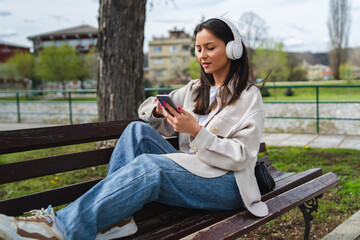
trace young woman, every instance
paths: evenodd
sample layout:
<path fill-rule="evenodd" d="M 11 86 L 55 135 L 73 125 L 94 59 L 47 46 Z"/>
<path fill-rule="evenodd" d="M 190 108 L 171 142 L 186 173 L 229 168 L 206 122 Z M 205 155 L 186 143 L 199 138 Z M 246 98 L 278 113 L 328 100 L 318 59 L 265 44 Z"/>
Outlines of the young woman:
<path fill-rule="evenodd" d="M 210 210 L 214 211 L 233 209 L 244 206 L 253 214 L 260 217 L 268 214 L 267 206 L 262 202 L 254 172 L 261 134 L 263 130 L 264 112 L 261 95 L 258 89 L 248 81 L 248 62 L 246 50 L 237 28 L 229 20 L 214 18 L 199 24 L 194 31 L 196 39 L 196 56 L 201 66 L 201 78 L 192 81 L 184 87 L 169 94 L 177 106 L 177 111 L 165 102 L 165 106 L 172 114 L 168 113 L 155 97 L 149 97 L 139 108 L 139 116 L 148 123 L 136 122 L 129 125 L 120 138 L 110 160 L 107 177 L 74 202 L 56 213 L 51 208 L 35 211 L 33 217 L 19 218 L 0 216 L 0 238 L 11 239 L 70 239 L 107 239 L 123 237 L 135 233 L 137 228 L 131 216 L 145 204 L 154 201 L 177 206 Z M 178 135 L 180 151 L 175 150 L 162 136 Z"/>

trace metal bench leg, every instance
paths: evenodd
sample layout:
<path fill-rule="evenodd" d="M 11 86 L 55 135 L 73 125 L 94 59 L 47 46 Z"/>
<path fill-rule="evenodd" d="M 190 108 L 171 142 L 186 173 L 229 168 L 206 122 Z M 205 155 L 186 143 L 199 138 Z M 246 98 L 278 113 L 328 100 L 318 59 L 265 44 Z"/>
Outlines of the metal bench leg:
<path fill-rule="evenodd" d="M 318 211 L 318 198 L 322 197 L 322 195 L 319 195 L 308 201 L 300 205 L 299 207 L 304 217 L 305 222 L 304 239 L 305 240 L 309 240 L 309 236 L 311 227 L 311 222 L 314 218 L 312 214 L 314 211 Z"/>

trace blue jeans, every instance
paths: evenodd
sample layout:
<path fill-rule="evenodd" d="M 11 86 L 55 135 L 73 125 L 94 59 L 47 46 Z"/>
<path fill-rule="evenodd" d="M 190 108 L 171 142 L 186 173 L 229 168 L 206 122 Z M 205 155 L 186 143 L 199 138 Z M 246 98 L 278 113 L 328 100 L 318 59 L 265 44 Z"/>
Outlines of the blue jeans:
<path fill-rule="evenodd" d="M 160 134 L 147 124 L 140 122 L 132 122 L 125 130 L 121 136 L 112 154 L 108 168 L 108 172 L 106 177 L 78 199 L 66 207 L 56 213 L 63 226 L 66 239 L 94 239 L 97 233 L 113 225 L 122 220 L 131 218 L 134 213 L 150 202 L 155 201 L 171 205 L 191 208 L 204 209 L 212 211 L 234 209 L 243 205 L 233 173 L 230 172 L 223 176 L 215 178 L 203 178 L 195 175 L 186 170 L 162 154 L 178 152 Z"/>

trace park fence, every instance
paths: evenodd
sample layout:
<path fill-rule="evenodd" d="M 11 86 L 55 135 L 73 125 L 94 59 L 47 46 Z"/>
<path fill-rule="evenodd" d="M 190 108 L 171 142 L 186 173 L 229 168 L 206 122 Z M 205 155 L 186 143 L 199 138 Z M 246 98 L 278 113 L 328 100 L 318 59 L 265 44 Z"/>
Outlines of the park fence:
<path fill-rule="evenodd" d="M 279 86 L 267 86 L 262 91 L 264 96 L 264 100 L 266 112 L 265 131 L 272 132 L 311 133 L 360 135 L 360 85 L 281 85 Z M 25 122 L 53 124 L 69 124 L 90 122 L 94 122 L 98 121 L 97 111 L 96 92 L 95 88 L 88 90 L 56 90 L 0 91 L 0 122 Z M 170 92 L 176 88 L 145 88 L 146 95 L 153 95 L 159 92 Z M 333 94 L 329 95 L 329 88 L 332 88 Z M 300 96 L 303 92 L 304 96 Z M 306 100 L 299 100 L 302 98 Z"/>

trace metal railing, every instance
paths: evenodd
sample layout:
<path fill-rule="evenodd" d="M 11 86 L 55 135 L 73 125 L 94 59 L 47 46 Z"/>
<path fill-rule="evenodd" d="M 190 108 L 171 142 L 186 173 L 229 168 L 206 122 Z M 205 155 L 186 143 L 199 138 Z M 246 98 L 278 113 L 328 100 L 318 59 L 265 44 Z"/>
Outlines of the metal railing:
<path fill-rule="evenodd" d="M 28 115 L 34 114 L 43 115 L 50 115 L 48 114 L 54 115 L 65 114 L 69 115 L 69 123 L 73 125 L 73 116 L 78 115 L 97 116 L 97 114 L 74 113 L 72 108 L 73 104 L 73 94 L 87 94 L 89 93 L 96 94 L 96 89 L 90 89 L 86 90 L 29 90 L 7 91 L 0 91 L 0 97 L 6 94 L 7 97 L 15 96 L 16 108 L 16 112 L 0 112 L 0 116 L 2 114 L 17 114 L 17 122 L 21 124 L 21 115 L 25 114 Z M 68 112 L 63 113 L 55 112 L 21 112 L 20 102 L 27 103 L 44 103 L 42 104 L 51 103 L 59 103 L 68 104 Z M 47 94 L 58 94 L 64 96 L 64 100 L 60 101 L 49 101 L 43 100 L 39 101 L 21 100 L 20 97 L 26 95 L 30 96 L 30 99 L 39 95 L 44 95 Z M 3 102 L 4 103 L 14 102 L 14 100 L 9 100 L 5 101 L 0 101 L 0 107 Z M 81 103 L 87 102 L 89 101 L 75 101 Z"/>
<path fill-rule="evenodd" d="M 96 94 L 96 89 L 91 89 L 89 90 L 42 90 L 0 91 L 0 99 L 3 94 L 15 96 L 15 100 L 7 101 L 0 101 L 0 104 L 5 102 L 16 102 L 16 112 L 0 112 L 0 114 L 17 114 L 17 123 L 21 123 L 21 116 L 24 114 L 68 114 L 70 124 L 73 124 L 73 115 L 89 115 L 94 116 L 97 114 L 74 113 L 72 107 L 74 102 L 72 98 L 74 94 L 82 94 L 89 93 Z M 316 120 L 316 132 L 320 133 L 320 120 L 341 120 L 360 121 L 360 118 L 347 118 L 325 117 L 320 116 L 319 104 L 332 104 L 336 103 L 353 104 L 360 104 L 360 93 L 357 99 L 359 100 L 347 101 L 338 100 L 332 101 L 320 101 L 320 88 L 360 88 L 360 85 L 279 85 L 275 86 L 267 85 L 266 88 L 275 90 L 278 89 L 287 89 L 310 88 L 314 89 L 314 100 L 304 101 L 301 100 L 297 101 L 288 101 L 276 100 L 272 101 L 264 99 L 265 104 L 316 104 L 315 117 L 307 116 L 296 117 L 290 116 L 267 116 L 268 119 L 293 119 L 312 120 Z M 48 112 L 21 112 L 21 102 L 29 102 L 31 101 L 21 100 L 20 97 L 27 94 L 34 96 L 38 94 L 52 94 L 50 93 L 65 94 L 67 101 L 60 101 L 68 104 L 68 113 Z M 178 88 L 145 88 L 145 92 L 151 93 L 158 92 L 169 92 Z M 48 101 L 34 101 L 37 103 L 48 103 Z M 75 101 L 80 103 L 83 101 Z M 287 98 L 291 100 L 291 97 Z"/>
<path fill-rule="evenodd" d="M 315 99 L 312 101 L 274 101 L 270 101 L 264 100 L 264 103 L 273 104 L 316 104 L 316 117 L 301 117 L 279 116 L 268 116 L 265 118 L 272 119 L 295 119 L 312 120 L 316 120 L 316 133 L 319 134 L 320 132 L 320 120 L 341 120 L 360 121 L 360 118 L 347 118 L 325 117 L 320 117 L 320 109 L 319 104 L 332 104 L 336 103 L 349 104 L 360 104 L 360 93 L 359 92 L 358 98 L 359 100 L 347 101 L 340 100 L 326 101 L 320 101 L 320 88 L 360 88 L 360 85 L 279 85 L 277 86 L 266 86 L 266 88 L 275 90 L 280 89 L 312 88 L 314 89 L 314 93 Z"/>

